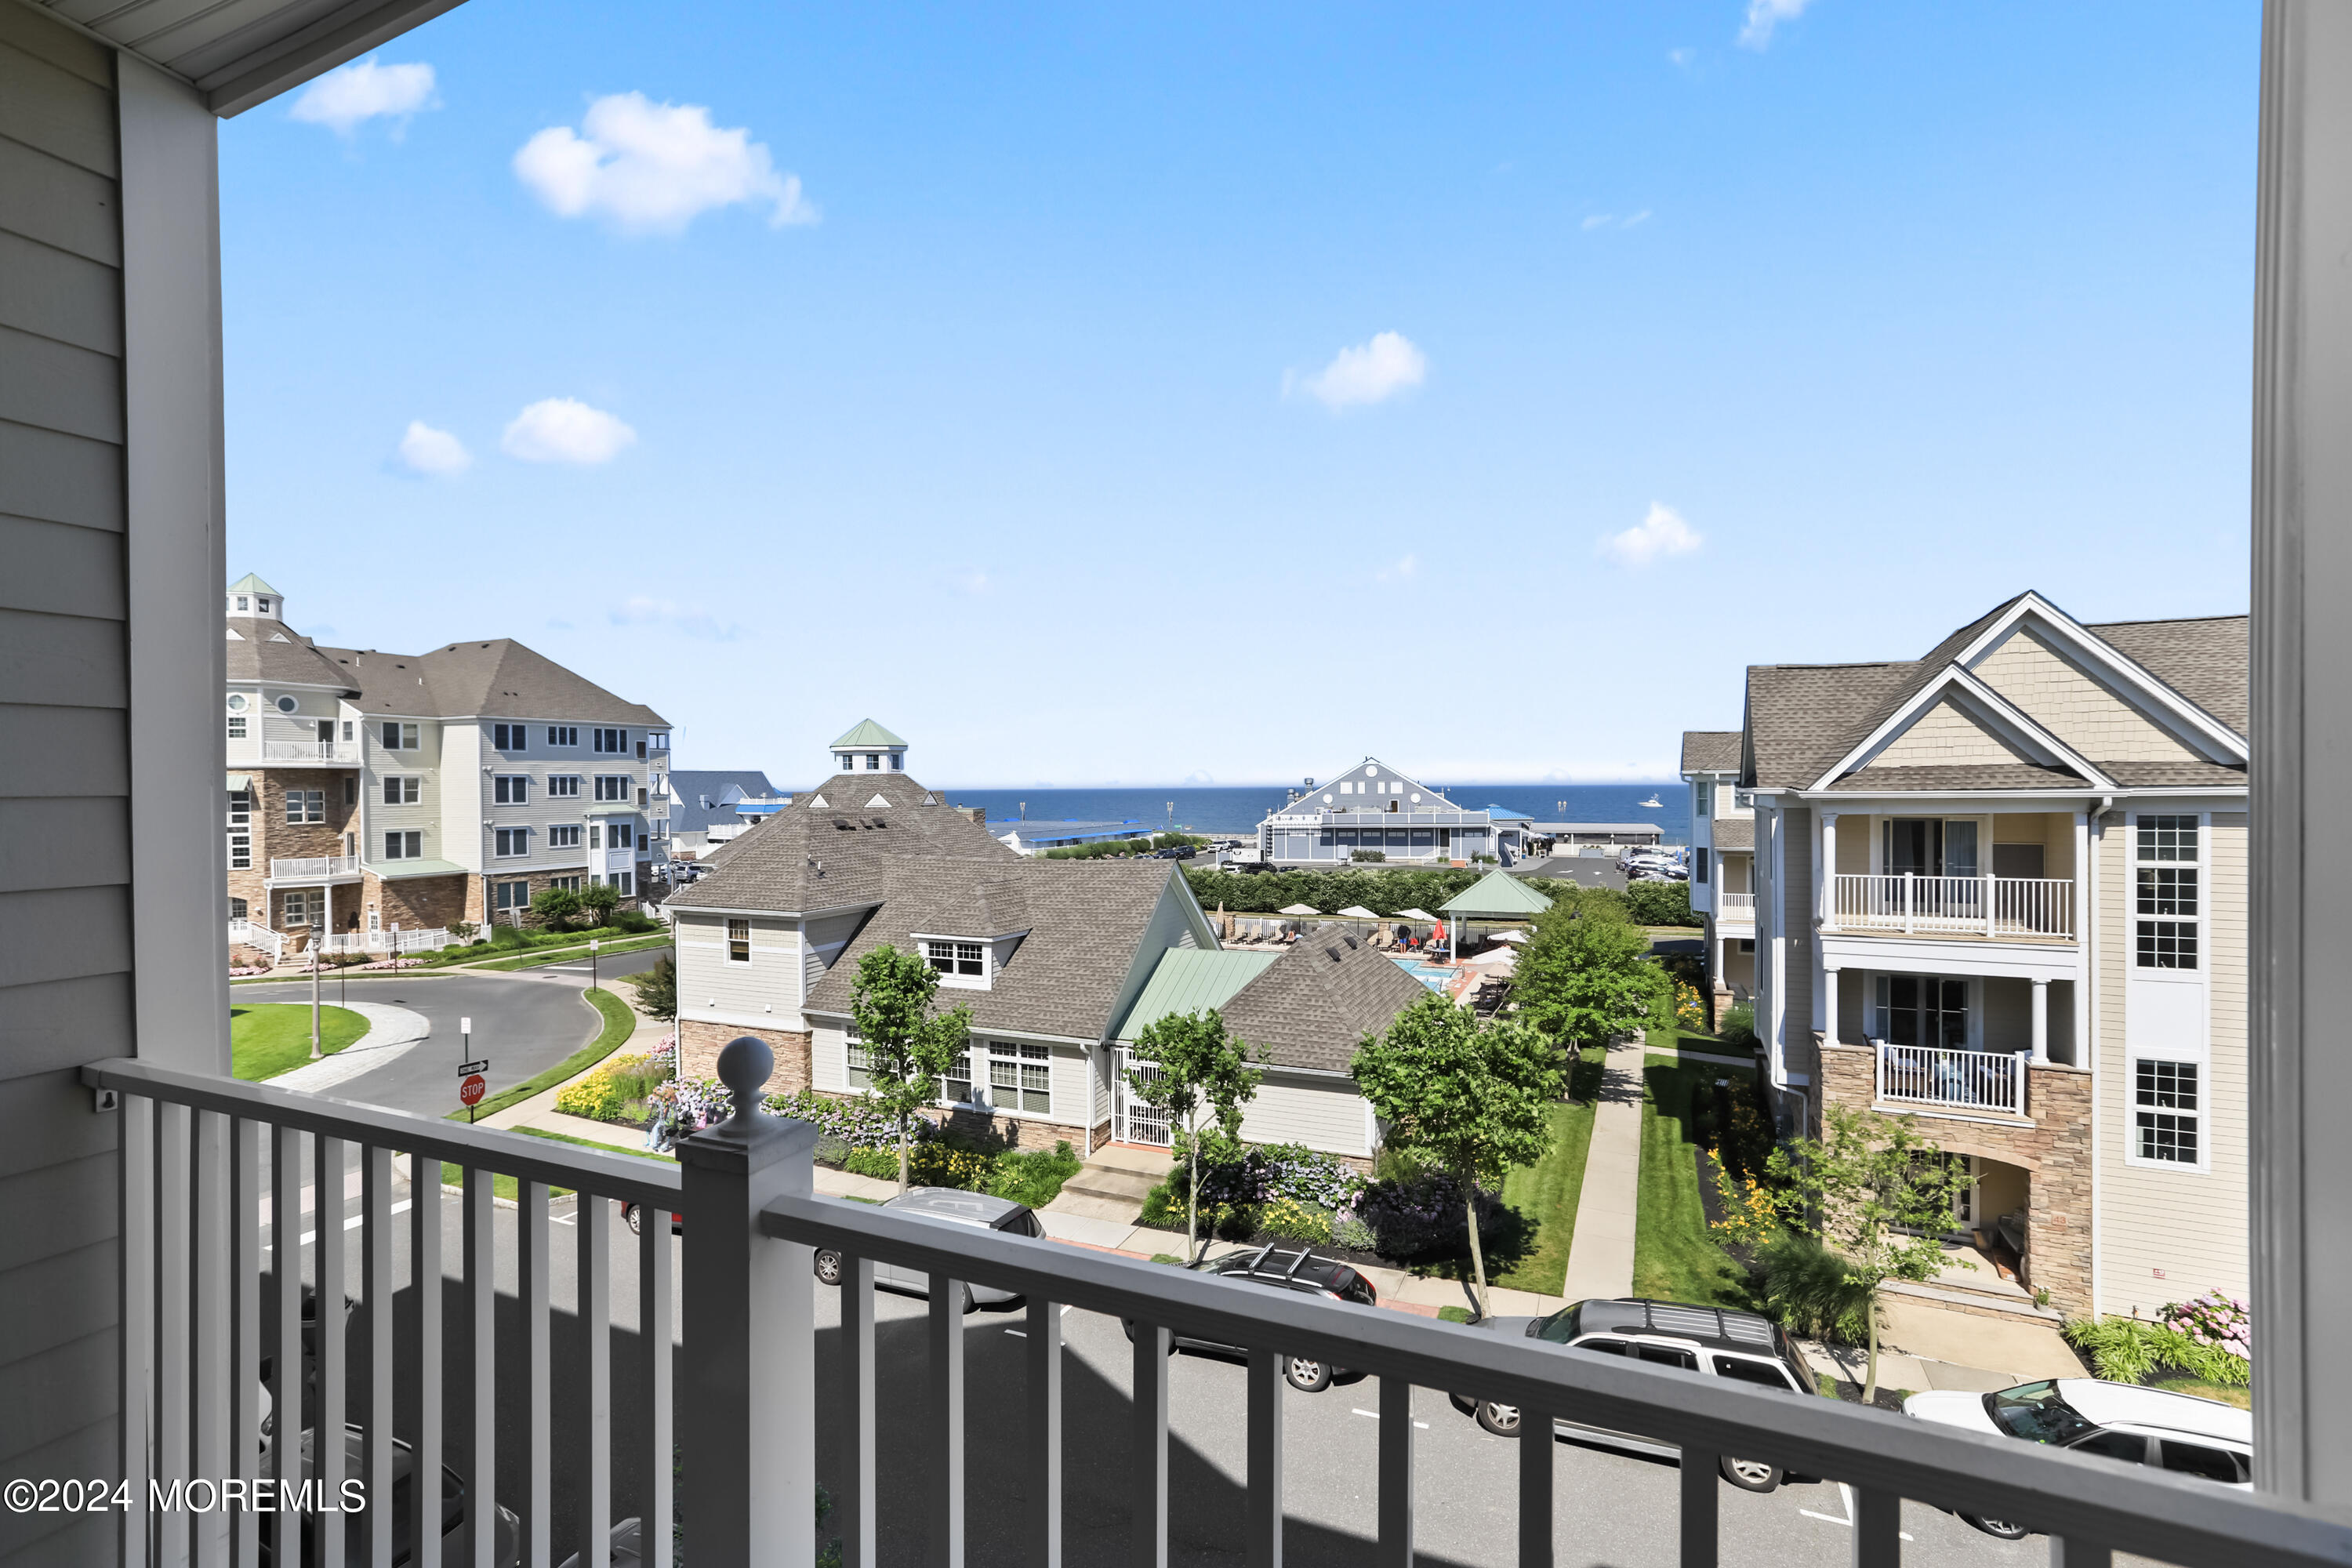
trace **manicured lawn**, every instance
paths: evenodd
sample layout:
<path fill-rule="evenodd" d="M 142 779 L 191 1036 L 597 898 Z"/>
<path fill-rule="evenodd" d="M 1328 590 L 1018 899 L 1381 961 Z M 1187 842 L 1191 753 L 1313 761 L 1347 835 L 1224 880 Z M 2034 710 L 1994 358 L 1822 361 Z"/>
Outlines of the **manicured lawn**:
<path fill-rule="evenodd" d="M 602 1016 L 604 1024 L 598 1037 L 583 1049 L 536 1076 L 485 1099 L 472 1114 L 476 1121 L 575 1077 L 611 1054 L 635 1032 L 635 1015 L 621 999 L 603 988 L 590 988 L 582 993 Z M 447 1114 L 449 1120 L 468 1121 L 467 1110 L 461 1108 Z"/>
<path fill-rule="evenodd" d="M 1595 1111 L 1591 1101 L 1600 1085 L 1604 1050 L 1592 1047 L 1582 1053 L 1570 1090 L 1577 1102 L 1551 1108 L 1551 1149 L 1538 1164 L 1513 1169 L 1505 1179 L 1503 1199 L 1535 1225 L 1537 1239 L 1533 1249 L 1513 1268 L 1494 1278 L 1493 1284 L 1556 1296 L 1562 1291 Z"/>
<path fill-rule="evenodd" d="M 2156 1385 L 2169 1391 L 2228 1404 L 2240 1409 L 2252 1410 L 2252 1388 L 2244 1386 L 2213 1384 L 2187 1380 L 2158 1379 Z"/>
<path fill-rule="evenodd" d="M 267 1004 L 232 1006 L 231 1013 L 233 1077 L 248 1082 L 266 1079 L 307 1064 L 310 1055 L 311 1010 L 307 1004 Z M 369 1026 L 364 1016 L 347 1009 L 328 1005 L 320 1009 L 321 1055 L 333 1055 L 366 1033 Z"/>
<path fill-rule="evenodd" d="M 1745 1307 L 1751 1304 L 1746 1272 L 1710 1237 L 1702 1204 L 1691 1122 L 1692 1091 L 1719 1077 L 1746 1077 L 1746 1069 L 1710 1063 L 1685 1063 L 1655 1055 L 1646 1058 L 1643 1134 L 1638 1196 L 1634 1289 L 1637 1296 L 1696 1303 Z"/>
<path fill-rule="evenodd" d="M 589 954 L 584 942 L 575 946 L 568 945 L 562 949 L 486 962 L 464 962 L 460 966 L 467 969 L 507 972 L 554 963 L 587 961 Z M 600 941 L 599 956 L 604 957 L 668 945 L 673 939 L 667 932 L 643 937 Z"/>

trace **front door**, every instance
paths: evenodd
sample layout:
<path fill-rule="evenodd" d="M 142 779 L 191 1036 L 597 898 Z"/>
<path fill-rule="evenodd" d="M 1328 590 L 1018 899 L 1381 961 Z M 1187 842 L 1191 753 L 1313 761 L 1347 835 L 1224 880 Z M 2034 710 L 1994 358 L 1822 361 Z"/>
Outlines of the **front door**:
<path fill-rule="evenodd" d="M 1167 1108 L 1150 1105 L 1134 1093 L 1128 1078 L 1130 1070 L 1147 1082 L 1160 1078 L 1161 1070 L 1156 1064 L 1136 1061 L 1129 1049 L 1121 1047 L 1115 1055 L 1114 1141 L 1161 1147 L 1172 1146 L 1170 1114 Z"/>

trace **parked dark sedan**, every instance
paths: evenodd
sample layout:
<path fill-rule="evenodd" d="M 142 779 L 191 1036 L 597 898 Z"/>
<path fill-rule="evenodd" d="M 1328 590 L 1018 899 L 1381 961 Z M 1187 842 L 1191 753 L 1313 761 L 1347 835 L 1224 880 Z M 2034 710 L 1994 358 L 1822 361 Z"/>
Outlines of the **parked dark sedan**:
<path fill-rule="evenodd" d="M 1242 1251 L 1189 1266 L 1211 1278 L 1376 1306 L 1378 1295 L 1370 1281 L 1346 1262 L 1317 1256 L 1308 1246 L 1287 1247 L 1271 1244 L 1252 1251 Z M 1307 1358 L 1286 1357 L 1283 1373 L 1291 1385 L 1307 1393 L 1322 1392 L 1335 1380 L 1355 1376 L 1348 1370 Z M 1232 1355 L 1246 1355 L 1244 1347 L 1179 1334 L 1171 1335 L 1171 1353 L 1182 1347 Z M 1133 1320 L 1122 1320 L 1129 1342 L 1136 1336 Z"/>

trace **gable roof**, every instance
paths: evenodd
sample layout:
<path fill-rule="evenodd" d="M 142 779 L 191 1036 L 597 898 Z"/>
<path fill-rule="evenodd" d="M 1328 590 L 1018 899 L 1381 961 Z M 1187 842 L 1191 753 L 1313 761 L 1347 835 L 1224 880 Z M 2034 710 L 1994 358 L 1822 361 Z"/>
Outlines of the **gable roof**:
<path fill-rule="evenodd" d="M 1220 1010 L 1231 1030 L 1278 1065 L 1346 1073 L 1365 1033 L 1385 1030 L 1400 1012 L 1431 993 L 1386 954 L 1349 929 L 1331 922 L 1318 927 L 1281 953 L 1261 973 L 1236 991 Z"/>
<path fill-rule="evenodd" d="M 743 797 L 772 798 L 781 795 L 761 771 L 672 770 L 668 775 L 673 795 L 670 822 L 672 833 L 704 831 L 714 824 L 734 825 L 740 821 L 730 800 L 723 798 L 730 787 L 740 791 Z"/>
<path fill-rule="evenodd" d="M 845 1017 L 850 1011 L 857 963 L 885 943 L 910 949 L 916 934 L 995 936 L 1007 932 L 984 929 L 1015 908 L 1026 931 L 983 989 L 940 988 L 939 1006 L 967 1005 L 975 1033 L 997 1030 L 1093 1040 L 1103 1037 L 1163 897 L 1191 898 L 1174 862 L 1094 863 L 1025 859 L 1003 850 L 1001 858 L 952 856 L 891 858 L 875 868 L 880 904 L 809 993 L 807 1011 Z M 736 842 L 746 846 L 776 831 L 773 822 Z M 688 890 L 728 880 L 721 871 Z"/>
<path fill-rule="evenodd" d="M 1442 913 L 1474 918 L 1510 918 L 1541 912 L 1552 907 L 1549 898 L 1504 870 L 1496 869 L 1439 907 Z"/>
<path fill-rule="evenodd" d="M 838 774 L 769 816 L 763 826 L 731 841 L 730 851 L 710 873 L 671 897 L 668 907 L 799 912 L 878 903 L 886 897 L 886 868 L 899 858 L 950 856 L 982 861 L 1021 863 L 1024 858 L 907 773 L 882 773 Z M 864 804 L 878 796 L 888 804 L 880 808 Z"/>
<path fill-rule="evenodd" d="M 1117 1038 L 1130 1044 L 1148 1026 L 1166 1016 L 1186 1015 L 1212 1008 L 1222 1009 L 1231 998 L 1284 955 L 1276 952 L 1233 950 L 1171 949 L 1164 952 L 1118 1027 Z"/>
<path fill-rule="evenodd" d="M 1713 847 L 1718 851 L 1753 851 L 1755 845 L 1755 821 L 1751 816 L 1716 818 L 1712 829 Z"/>
<path fill-rule="evenodd" d="M 2097 624 L 2085 628 L 2130 658 L 2175 691 L 2242 736 L 2250 734 L 2249 616 L 2239 616 L 2180 620 Z"/>
<path fill-rule="evenodd" d="M 1683 732 L 1680 772 L 1686 773 L 1700 772 L 1737 772 L 1740 766 L 1742 735 L 1739 731 L 1691 731 Z"/>
<path fill-rule="evenodd" d="M 360 691 L 354 704 L 368 713 L 438 718 L 497 717 L 667 729 L 667 721 L 649 708 L 626 700 L 511 638 L 453 644 L 421 656 L 321 647 L 318 651 L 347 672 L 347 683 Z"/>
<path fill-rule="evenodd" d="M 272 683 L 333 688 L 349 695 L 356 693 L 359 684 L 349 668 L 337 663 L 328 653 L 274 617 L 232 616 L 234 620 L 249 625 L 249 634 L 226 640 L 226 673 L 230 684 Z"/>
<path fill-rule="evenodd" d="M 831 744 L 835 748 L 904 748 L 908 743 L 869 718 L 861 721 Z"/>

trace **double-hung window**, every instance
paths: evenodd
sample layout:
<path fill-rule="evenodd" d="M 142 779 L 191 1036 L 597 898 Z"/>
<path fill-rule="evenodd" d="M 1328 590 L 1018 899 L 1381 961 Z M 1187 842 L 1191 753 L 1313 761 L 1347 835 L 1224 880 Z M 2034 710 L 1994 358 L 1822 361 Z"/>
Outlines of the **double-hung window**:
<path fill-rule="evenodd" d="M 749 963 L 751 960 L 751 926 L 748 919 L 728 919 L 727 923 L 728 957 L 730 962 Z"/>
<path fill-rule="evenodd" d="M 575 798 L 579 796 L 581 781 L 578 775 L 549 775 L 546 784 L 547 794 L 551 797 Z"/>
<path fill-rule="evenodd" d="M 530 780 L 528 775 L 494 775 L 493 804 L 520 805 L 528 804 Z"/>
<path fill-rule="evenodd" d="M 847 1085 L 852 1090 L 867 1091 L 872 1088 L 871 1060 L 867 1047 L 852 1031 L 846 1037 L 845 1068 Z"/>
<path fill-rule="evenodd" d="M 290 825 L 325 822 L 323 790 L 289 790 L 285 796 L 286 822 Z"/>
<path fill-rule="evenodd" d="M 578 742 L 578 730 L 576 726 L 548 726 L 546 744 L 550 747 L 577 748 Z"/>
<path fill-rule="evenodd" d="M 928 940 L 924 943 L 927 959 L 932 968 L 942 975 L 980 977 L 985 974 L 984 943 Z"/>
<path fill-rule="evenodd" d="M 599 802 L 614 802 L 626 803 L 632 798 L 633 782 L 629 774 L 617 775 L 596 775 L 594 779 L 593 799 Z"/>
<path fill-rule="evenodd" d="M 968 1047 L 956 1054 L 945 1076 L 944 1098 L 949 1103 L 966 1104 L 973 1103 L 973 1086 L 971 1064 L 972 1053 Z"/>
<path fill-rule="evenodd" d="M 1711 816 L 1715 786 L 1711 781 L 1695 781 L 1694 789 L 1695 811 L 1696 816 L 1702 818 Z"/>
<path fill-rule="evenodd" d="M 623 754 L 628 751 L 626 730 L 607 728 L 592 729 L 593 749 L 596 753 Z"/>
<path fill-rule="evenodd" d="M 422 858 L 421 831 L 387 831 L 384 836 L 384 858 L 388 860 L 408 858 Z"/>
<path fill-rule="evenodd" d="M 386 750 L 417 750 L 420 745 L 419 728 L 417 724 L 396 721 L 383 721 L 380 729 L 381 743 Z"/>
<path fill-rule="evenodd" d="M 990 1101 L 997 1110 L 1051 1114 L 1051 1048 L 1044 1044 L 997 1041 L 990 1045 Z"/>
<path fill-rule="evenodd" d="M 2134 1152 L 2142 1161 L 2194 1165 L 2201 1163 L 2201 1068 L 2199 1063 L 2143 1058 L 2133 1061 Z"/>
<path fill-rule="evenodd" d="M 576 823 L 551 825 L 547 830 L 548 847 L 551 849 L 580 847 L 582 841 L 582 826 Z"/>
<path fill-rule="evenodd" d="M 2135 963 L 2141 969 L 2197 970 L 2200 966 L 2201 913 L 2198 816 L 2191 815 L 2140 816 L 2136 824 L 2136 902 Z"/>
<path fill-rule="evenodd" d="M 1693 881 L 1701 885 L 1708 884 L 1710 880 L 1712 852 L 1708 847 L 1699 847 L 1694 850 Z"/>
<path fill-rule="evenodd" d="M 548 879 L 548 887 L 576 892 L 581 889 L 583 879 L 579 875 L 552 877 Z"/>
<path fill-rule="evenodd" d="M 530 883 L 527 879 L 499 881 L 493 883 L 494 907 L 497 910 L 525 910 L 529 908 L 530 900 Z"/>
<path fill-rule="evenodd" d="M 499 827 L 494 830 L 494 854 L 499 858 L 527 857 L 530 853 L 530 829 L 527 827 Z"/>
<path fill-rule="evenodd" d="M 518 723 L 495 723 L 493 727 L 493 749 L 502 752 L 522 752 L 526 751 L 529 726 Z"/>
<path fill-rule="evenodd" d="M 383 780 L 383 800 L 385 805 L 416 805 L 420 798 L 421 777 L 415 775 L 385 775 Z"/>
<path fill-rule="evenodd" d="M 227 738 L 231 740 L 242 740 L 247 738 L 247 721 L 244 715 L 230 715 L 227 720 Z"/>

